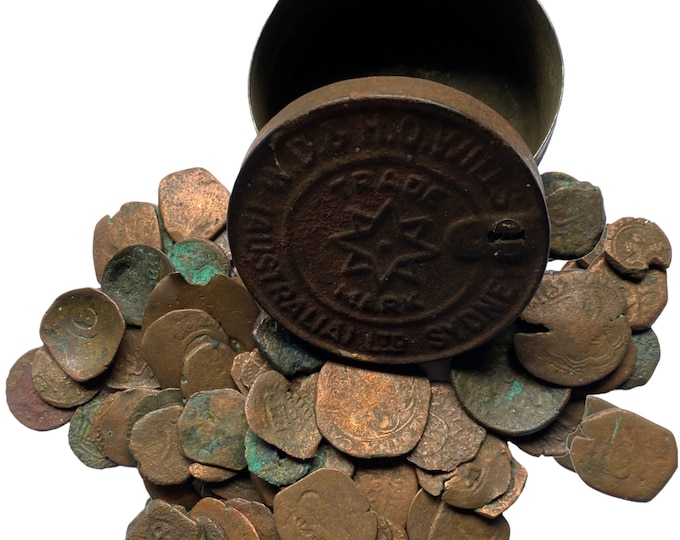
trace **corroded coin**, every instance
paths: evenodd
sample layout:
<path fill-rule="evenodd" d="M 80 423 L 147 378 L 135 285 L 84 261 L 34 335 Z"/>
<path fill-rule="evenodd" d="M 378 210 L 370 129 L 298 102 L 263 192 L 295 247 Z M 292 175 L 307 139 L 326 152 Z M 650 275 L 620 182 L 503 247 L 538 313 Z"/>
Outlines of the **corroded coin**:
<path fill-rule="evenodd" d="M 310 343 L 352 359 L 384 363 L 410 363 L 447 357 L 483 343 L 511 322 L 532 297 L 548 260 L 549 226 L 541 182 L 529 149 L 506 121 L 478 101 L 451 88 L 427 80 L 396 77 L 376 77 L 341 82 L 316 90 L 292 103 L 262 129 L 246 157 L 231 196 L 228 229 L 236 270 L 264 310 L 291 332 Z"/>
<path fill-rule="evenodd" d="M 605 243 L 605 251 L 608 262 L 620 273 L 626 276 L 639 279 L 652 267 L 663 269 L 669 268 L 672 254 L 670 242 L 665 234 L 658 225 L 646 219 L 628 217 L 617 220 L 608 227 L 608 232 Z"/>
<path fill-rule="evenodd" d="M 97 289 L 83 288 L 66 292 L 55 299 L 44 315 L 40 327 L 40 336 L 45 346 L 63 370 L 73 379 L 79 382 L 91 380 L 104 372 L 112 361 L 125 331 L 125 321 L 119 308 L 110 297 Z"/>
<path fill-rule="evenodd" d="M 237 388 L 230 374 L 235 353 L 228 344 L 214 339 L 209 336 L 203 336 L 198 338 L 184 357 L 182 363 L 182 374 L 180 382 L 180 388 L 182 395 L 186 398 L 199 391 L 227 388 Z"/>
<path fill-rule="evenodd" d="M 307 474 L 311 467 L 311 460 L 299 460 L 284 453 L 255 434 L 252 430 L 247 430 L 245 437 L 245 457 L 249 471 L 266 483 L 276 486 L 286 486 L 292 484 Z"/>
<path fill-rule="evenodd" d="M 129 388 L 139 387 L 160 388 L 160 384 L 152 370 L 144 358 L 142 352 L 142 333 L 140 328 L 129 326 L 126 329 L 115 356 L 106 373 L 106 387 L 116 390 L 123 390 Z"/>
<path fill-rule="evenodd" d="M 208 283 L 214 275 L 220 274 L 229 276 L 231 269 L 231 264 L 227 256 L 221 248 L 206 238 L 189 238 L 175 243 L 168 251 L 168 257 L 177 271 L 191 284 L 204 285 Z"/>
<path fill-rule="evenodd" d="M 200 391 L 187 399 L 185 406 L 176 426 L 184 455 L 197 462 L 237 470 L 245 468 L 244 441 L 247 425 L 244 409 L 246 398 L 234 389 Z"/>
<path fill-rule="evenodd" d="M 443 471 L 450 471 L 460 464 L 474 458 L 486 435 L 485 429 L 470 418 L 460 404 L 450 383 L 436 382 L 431 384 L 431 399 L 426 427 L 420 440 L 412 452 L 406 458 L 423 469 Z"/>
<path fill-rule="evenodd" d="M 257 435 L 286 453 L 299 459 L 308 459 L 314 457 L 322 438 L 317 426 L 315 412 L 316 383 L 317 373 L 298 380 L 296 384 L 292 384 L 279 372 L 271 370 L 263 373 L 255 380 L 245 400 L 245 412 L 249 427 Z"/>
<path fill-rule="evenodd" d="M 510 525 L 502 514 L 492 519 L 474 513 L 464 512 L 445 503 L 441 502 L 437 508 L 437 512 L 432 523 L 431 530 L 427 538 L 429 540 L 448 540 L 454 538 L 458 540 L 510 540 Z"/>
<path fill-rule="evenodd" d="M 55 407 L 44 401 L 36 391 L 33 381 L 32 370 L 33 359 L 38 349 L 34 348 L 23 354 L 10 369 L 6 382 L 6 401 L 10 411 L 15 418 L 25 426 L 33 430 L 44 431 L 55 429 L 68 423 L 74 413 L 74 409 L 67 409 Z"/>
<path fill-rule="evenodd" d="M 172 239 L 176 242 L 193 237 L 210 239 L 219 233 L 226 225 L 227 208 L 229 201 L 229 192 L 211 173 L 204 169 L 198 167 L 175 172 L 165 177 L 160 181 L 158 191 L 158 206 L 164 227 Z M 186 203 L 193 200 L 193 204 Z"/>
<path fill-rule="evenodd" d="M 515 356 L 513 345 L 513 336 L 517 329 L 514 325 L 502 333 L 490 343 L 466 354 L 454 361 L 451 372 L 451 381 L 461 403 L 470 416 L 488 429 L 500 434 L 511 436 L 527 435 L 543 428 L 556 419 L 569 400 L 571 393 L 571 388 L 552 385 L 535 378 L 520 365 Z"/>
<path fill-rule="evenodd" d="M 624 499 L 644 502 L 653 499 L 671 478 L 677 468 L 678 458 L 677 444 L 673 435 L 670 431 L 632 412 L 613 407 L 587 416 L 580 424 L 584 436 L 576 436 L 572 443 L 570 453 L 574 469 L 584 482 L 601 492 Z"/>
<path fill-rule="evenodd" d="M 377 532 L 377 521 L 375 515 L 371 510 L 368 501 L 348 475 L 333 469 L 322 469 L 310 474 L 298 482 L 281 490 L 274 499 L 274 513 L 277 530 L 282 540 L 298 540 L 302 538 L 324 538 L 338 540 L 375 540 Z"/>
<path fill-rule="evenodd" d="M 114 254 L 105 267 L 100 282 L 102 291 L 112 298 L 120 308 L 126 322 L 131 325 L 141 326 L 144 311 L 149 295 L 157 283 L 166 275 L 174 270 L 173 265 L 165 254 L 156 248 L 148 245 L 138 244 L 123 248 Z"/>
<path fill-rule="evenodd" d="M 635 364 L 629 378 L 620 385 L 621 389 L 630 389 L 644 385 L 650 380 L 660 360 L 661 356 L 660 344 L 656 334 L 651 328 L 641 332 L 633 333 L 632 338 L 636 353 Z"/>
<path fill-rule="evenodd" d="M 498 517 L 517 501 L 523 490 L 528 476 L 527 470 L 518 462 L 513 458 L 511 462 L 511 481 L 505 493 L 487 504 L 475 509 L 475 512 L 485 517 L 493 519 Z"/>
<path fill-rule="evenodd" d="M 152 539 L 175 540 L 200 540 L 200 526 L 188 516 L 186 511 L 183 507 L 169 503 L 161 499 L 153 499 L 148 501 L 145 509 L 136 516 L 129 525 L 126 532 L 125 540 L 147 540 Z"/>
<path fill-rule="evenodd" d="M 317 389 L 316 414 L 319 430 L 332 445 L 351 456 L 369 458 L 398 456 L 410 452 L 420 439 L 425 428 L 430 400 L 430 384 L 426 377 L 370 370 L 327 361 L 320 371 Z"/>
<path fill-rule="evenodd" d="M 93 429 L 93 418 L 100 406 L 105 402 L 106 394 L 100 394 L 87 403 L 77 408 L 69 424 L 68 441 L 71 449 L 76 457 L 84 464 L 89 467 L 96 469 L 101 469 L 113 467 L 119 465 L 103 454 L 101 447 L 96 440 L 96 436 Z"/>
<path fill-rule="evenodd" d="M 548 211 L 550 218 L 550 254 L 553 258 L 562 259 L 576 259 L 584 256 L 593 250 L 602 236 L 606 223 L 603 198 L 600 189 L 588 182 L 580 181 L 573 177 L 564 173 L 554 172 L 548 172 L 542 174 Z"/>

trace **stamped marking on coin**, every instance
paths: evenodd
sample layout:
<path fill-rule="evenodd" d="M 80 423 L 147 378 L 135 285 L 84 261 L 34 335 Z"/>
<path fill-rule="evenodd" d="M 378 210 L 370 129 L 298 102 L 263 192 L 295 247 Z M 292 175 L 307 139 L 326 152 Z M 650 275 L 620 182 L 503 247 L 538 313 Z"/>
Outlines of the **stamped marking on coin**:
<path fill-rule="evenodd" d="M 387 363 L 410 363 L 447 357 L 484 342 L 512 320 L 532 296 L 547 261 L 549 227 L 540 179 L 521 142 L 495 113 L 456 94 L 456 100 L 438 84 L 423 80 L 417 97 L 405 94 L 402 78 L 380 77 L 344 82 L 316 91 L 290 107 L 258 135 L 235 184 L 230 201 L 228 230 L 237 272 L 264 310 L 295 335 L 319 347 L 358 360 Z"/>

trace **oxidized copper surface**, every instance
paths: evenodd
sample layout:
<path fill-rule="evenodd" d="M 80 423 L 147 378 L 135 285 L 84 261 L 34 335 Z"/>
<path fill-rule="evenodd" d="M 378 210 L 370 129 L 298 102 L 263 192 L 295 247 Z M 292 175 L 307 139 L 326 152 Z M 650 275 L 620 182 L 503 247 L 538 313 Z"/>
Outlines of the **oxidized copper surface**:
<path fill-rule="evenodd" d="M 549 234 L 547 214 L 540 180 L 530 150 L 503 118 L 473 98 L 431 81 L 394 77 L 377 77 L 341 82 L 310 93 L 291 104 L 260 131 L 246 158 L 231 195 L 228 231 L 236 270 L 261 307 L 285 328 L 309 343 L 345 357 L 379 363 L 410 363 L 448 357 L 483 343 L 512 321 L 532 297 L 547 262 Z"/>

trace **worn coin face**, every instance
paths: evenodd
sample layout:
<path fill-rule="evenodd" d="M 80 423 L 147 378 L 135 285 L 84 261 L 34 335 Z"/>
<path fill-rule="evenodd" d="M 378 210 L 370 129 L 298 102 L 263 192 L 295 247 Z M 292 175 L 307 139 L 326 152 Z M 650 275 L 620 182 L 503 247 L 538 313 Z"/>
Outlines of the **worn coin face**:
<path fill-rule="evenodd" d="M 484 342 L 508 325 L 531 299 L 547 262 L 549 238 L 548 219 L 540 179 L 530 151 L 512 128 L 499 115 L 471 97 L 431 81 L 397 77 L 377 77 L 340 82 L 315 91 L 293 102 L 262 129 L 249 151 L 231 194 L 228 228 L 235 266 L 242 280 L 265 311 L 298 337 L 336 354 L 363 361 L 398 364 L 445 358 Z"/>

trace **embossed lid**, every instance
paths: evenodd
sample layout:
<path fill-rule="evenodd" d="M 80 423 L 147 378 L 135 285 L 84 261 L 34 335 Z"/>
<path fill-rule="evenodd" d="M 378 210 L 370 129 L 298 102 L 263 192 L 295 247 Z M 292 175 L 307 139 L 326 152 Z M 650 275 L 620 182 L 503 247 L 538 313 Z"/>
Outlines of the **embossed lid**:
<path fill-rule="evenodd" d="M 488 340 L 510 324 L 533 296 L 546 267 L 549 245 L 549 224 L 540 177 L 531 151 L 511 125 L 496 112 L 469 95 L 428 80 L 405 77 L 371 77 L 340 82 L 315 90 L 294 101 L 264 126 L 249 149 L 231 194 L 228 227 L 235 265 L 240 277 L 263 309 L 293 334 L 336 355 L 363 361 L 392 364 L 420 362 L 453 356 Z"/>

